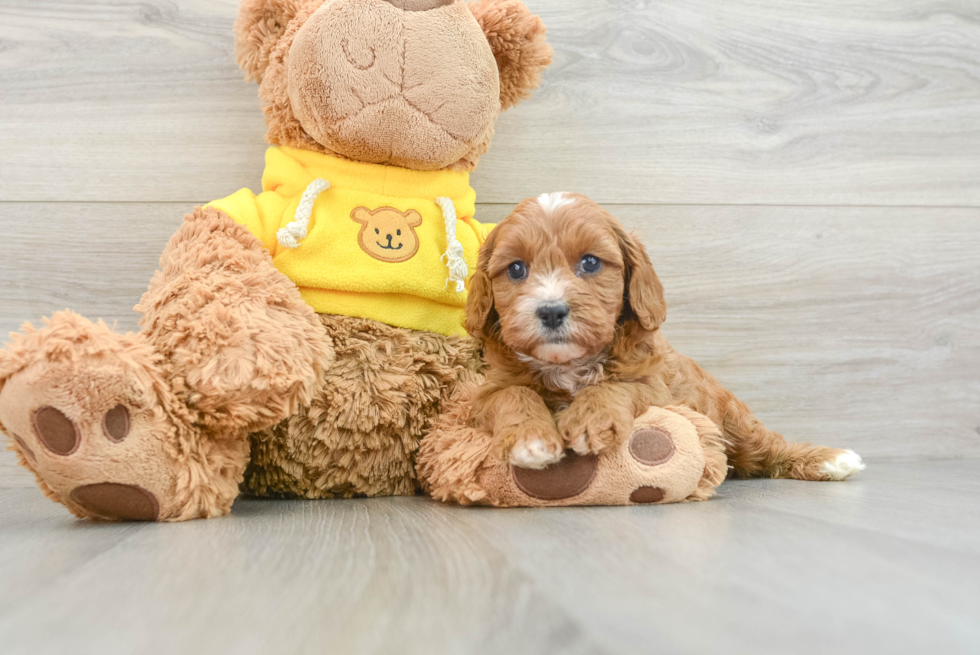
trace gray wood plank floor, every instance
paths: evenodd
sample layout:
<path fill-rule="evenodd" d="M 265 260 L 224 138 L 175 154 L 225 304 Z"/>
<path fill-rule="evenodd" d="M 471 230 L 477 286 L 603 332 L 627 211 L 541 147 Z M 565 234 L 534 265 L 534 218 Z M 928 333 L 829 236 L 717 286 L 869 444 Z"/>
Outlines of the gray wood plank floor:
<path fill-rule="evenodd" d="M 666 287 L 670 310 L 665 332 L 678 349 L 696 358 L 757 411 L 769 426 L 794 438 L 856 448 L 872 467 L 848 483 L 726 482 L 717 501 L 686 506 L 507 511 L 465 510 L 418 498 L 320 502 L 240 500 L 229 518 L 178 525 L 97 525 L 76 521 L 40 494 L 9 453 L 0 453 L 0 653 L 307 652 L 382 653 L 980 653 L 980 190 L 980 5 L 974 0 L 526 0 L 546 21 L 557 56 L 537 95 L 499 120 L 493 146 L 473 178 L 483 220 L 497 220 L 526 195 L 570 189 L 594 196 L 643 236 Z M 165 242 L 189 207 L 260 182 L 264 129 L 255 86 L 243 83 L 232 55 L 235 0 L 0 0 L 0 335 L 65 307 L 135 330 L 134 304 L 144 290 Z"/>
<path fill-rule="evenodd" d="M 339 501 L 240 501 L 227 518 L 174 525 L 130 524 L 104 525 L 76 521 L 34 489 L 0 489 L 0 649 L 5 653 L 326 653 L 821 653 L 976 653 L 980 643 L 980 461 L 877 463 L 849 482 L 726 481 L 718 498 L 706 503 L 657 507 L 501 511 L 447 506 L 422 498 Z"/>

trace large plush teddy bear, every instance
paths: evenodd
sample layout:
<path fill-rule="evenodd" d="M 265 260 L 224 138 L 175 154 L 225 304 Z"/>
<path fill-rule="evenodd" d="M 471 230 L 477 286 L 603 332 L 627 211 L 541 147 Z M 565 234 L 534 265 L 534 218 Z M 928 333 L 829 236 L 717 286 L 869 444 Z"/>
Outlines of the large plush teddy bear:
<path fill-rule="evenodd" d="M 34 472 L 42 491 L 80 517 L 177 521 L 227 513 L 242 486 L 256 495 L 317 498 L 416 493 L 414 458 L 420 438 L 457 384 L 475 378 L 480 357 L 461 327 L 467 278 L 488 228 L 473 220 L 475 196 L 467 178 L 488 146 L 496 117 L 532 91 L 551 56 L 543 25 L 519 0 L 486 0 L 468 5 L 459 0 L 243 0 L 236 28 L 238 61 L 248 77 L 260 82 L 270 145 L 260 194 L 245 190 L 193 210 L 166 247 L 157 273 L 139 304 L 141 332 L 123 335 L 68 311 L 53 315 L 40 330 L 27 325 L 0 354 L 0 428 L 11 438 L 21 464 Z"/>

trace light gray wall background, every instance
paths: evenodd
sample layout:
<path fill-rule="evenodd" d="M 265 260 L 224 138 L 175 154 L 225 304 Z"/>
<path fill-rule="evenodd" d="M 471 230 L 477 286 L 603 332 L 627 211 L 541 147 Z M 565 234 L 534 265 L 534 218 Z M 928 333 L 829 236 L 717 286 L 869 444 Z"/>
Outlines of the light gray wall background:
<path fill-rule="evenodd" d="M 473 177 L 483 220 L 496 221 L 525 196 L 556 190 L 582 191 L 603 203 L 644 237 L 667 291 L 670 312 L 664 330 L 678 349 L 695 357 L 752 406 L 768 425 L 792 438 L 855 448 L 868 459 L 978 458 L 980 451 L 980 8 L 974 0 L 898 0 L 856 3 L 842 0 L 526 0 L 547 22 L 556 58 L 535 98 L 501 117 L 493 147 Z M 243 82 L 233 60 L 234 0 L 60 1 L 2 0 L 0 18 L 0 333 L 67 307 L 135 330 L 133 306 L 146 286 L 166 241 L 190 207 L 260 182 L 264 128 L 255 86 Z M 0 487 L 32 484 L 8 452 L 0 455 Z"/>

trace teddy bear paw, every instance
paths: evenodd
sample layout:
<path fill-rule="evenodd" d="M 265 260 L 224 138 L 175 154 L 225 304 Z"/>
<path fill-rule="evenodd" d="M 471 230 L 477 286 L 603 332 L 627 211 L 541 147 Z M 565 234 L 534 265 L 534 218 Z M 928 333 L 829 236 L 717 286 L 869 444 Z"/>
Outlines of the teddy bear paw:
<path fill-rule="evenodd" d="M 91 368 L 81 363 L 72 365 L 37 365 L 16 374 L 7 381 L 0 395 L 0 422 L 15 443 L 27 467 L 34 471 L 48 495 L 65 505 L 78 516 L 106 520 L 134 520 L 153 521 L 166 517 L 170 512 L 176 485 L 176 464 L 168 454 L 165 441 L 171 432 L 169 424 L 163 415 L 122 371 L 113 371 L 104 364 Z"/>
<path fill-rule="evenodd" d="M 75 315 L 56 315 L 45 329 L 27 333 L 3 356 L 19 356 L 24 365 L 0 383 L 0 425 L 12 441 L 23 465 L 34 472 L 43 491 L 80 517 L 108 520 L 164 520 L 174 515 L 178 468 L 174 455 L 175 431 L 155 392 L 152 351 L 130 335 L 116 335 L 103 325 L 94 325 Z"/>
<path fill-rule="evenodd" d="M 716 432 L 717 428 L 704 417 L 698 415 L 684 416 L 671 409 L 655 407 L 636 419 L 628 438 L 600 453 L 581 455 L 569 450 L 560 461 L 542 469 L 536 469 L 492 464 L 483 471 L 481 482 L 486 490 L 487 503 L 502 506 L 597 505 L 627 505 L 678 502 L 691 498 L 703 483 L 707 469 L 701 434 Z"/>

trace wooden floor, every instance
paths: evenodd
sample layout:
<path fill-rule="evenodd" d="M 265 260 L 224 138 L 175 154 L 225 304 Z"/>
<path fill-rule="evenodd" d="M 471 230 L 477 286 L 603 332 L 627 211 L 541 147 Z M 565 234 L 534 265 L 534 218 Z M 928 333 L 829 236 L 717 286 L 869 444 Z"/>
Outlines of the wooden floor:
<path fill-rule="evenodd" d="M 980 652 L 980 129 L 980 2 L 968 0 L 525 0 L 547 23 L 556 58 L 534 98 L 501 117 L 492 148 L 473 177 L 482 221 L 497 221 L 522 197 L 560 189 L 589 193 L 642 235 L 666 288 L 669 312 L 664 331 L 678 350 L 693 356 L 752 407 L 769 426 L 797 439 L 853 448 L 872 461 L 870 469 L 849 483 L 726 482 L 720 499 L 693 506 L 543 511 L 461 510 L 418 499 L 310 503 L 242 501 L 230 518 L 179 526 L 95 525 L 75 521 L 40 495 L 9 453 L 0 453 L 0 652 L 192 652 L 659 653 Z M 259 183 L 265 146 L 259 99 L 235 67 L 231 29 L 238 0 L 0 0 L 0 335 L 65 307 L 135 330 L 134 306 L 183 214 L 193 206 Z"/>
<path fill-rule="evenodd" d="M 174 525 L 137 524 L 97 525 L 76 521 L 34 489 L 0 489 L 0 651 L 7 655 L 53 653 L 417 653 L 424 654 L 671 653 L 793 654 L 826 653 L 975 653 L 980 647 L 980 461 L 877 463 L 846 484 L 775 481 L 725 482 L 718 499 L 693 505 L 543 510 L 460 509 L 420 498 L 337 501 L 240 501 L 229 518 Z"/>

